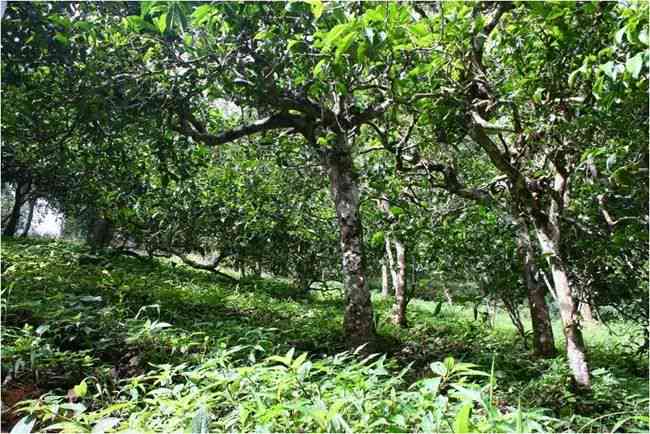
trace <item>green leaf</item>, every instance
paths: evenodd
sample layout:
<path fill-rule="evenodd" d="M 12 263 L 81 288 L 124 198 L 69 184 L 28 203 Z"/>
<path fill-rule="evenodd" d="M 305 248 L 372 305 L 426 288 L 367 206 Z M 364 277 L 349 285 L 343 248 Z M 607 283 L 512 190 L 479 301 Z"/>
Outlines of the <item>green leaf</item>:
<path fill-rule="evenodd" d="M 272 32 L 266 31 L 261 31 L 257 33 L 254 38 L 256 40 L 268 40 L 272 38 L 273 34 Z"/>
<path fill-rule="evenodd" d="M 287 44 L 287 49 L 290 50 L 297 44 L 304 41 L 297 39 L 290 39 Z"/>
<path fill-rule="evenodd" d="M 154 19 L 154 23 L 155 23 L 158 30 L 161 34 L 163 34 L 167 28 L 167 13 L 163 13 L 165 14 L 161 14 L 158 18 Z"/>
<path fill-rule="evenodd" d="M 212 6 L 209 4 L 204 4 L 195 9 L 191 16 L 194 24 L 201 24 L 209 19 L 213 10 Z"/>
<path fill-rule="evenodd" d="M 625 33 L 626 28 L 624 27 L 623 27 L 616 32 L 615 37 L 615 41 L 617 44 L 621 44 Z"/>
<path fill-rule="evenodd" d="M 74 386 L 73 389 L 74 394 L 79 398 L 83 398 L 87 393 L 88 388 L 85 380 L 84 380 L 79 384 Z"/>
<path fill-rule="evenodd" d="M 204 434 L 209 432 L 209 414 L 205 406 L 201 406 L 196 413 L 192 419 L 191 430 L 192 434 Z"/>
<path fill-rule="evenodd" d="M 10 432 L 10 434 L 29 434 L 35 424 L 36 420 L 29 416 L 25 416 L 16 423 Z"/>
<path fill-rule="evenodd" d="M 470 423 L 471 411 L 473 407 L 473 402 L 469 402 L 464 404 L 454 420 L 453 429 L 454 433 L 467 433 L 471 432 Z"/>
<path fill-rule="evenodd" d="M 638 79 L 643 66 L 643 53 L 641 52 L 626 61 L 626 69 L 631 75 L 634 79 Z"/>
<path fill-rule="evenodd" d="M 344 37 L 337 45 L 337 49 L 335 55 L 335 61 L 339 61 L 342 55 L 346 53 L 349 48 L 354 41 L 358 33 L 354 31 Z"/>
<path fill-rule="evenodd" d="M 145 17 L 149 12 L 153 6 L 154 5 L 154 1 L 141 1 L 140 4 L 140 11 L 141 17 Z"/>
<path fill-rule="evenodd" d="M 327 63 L 327 59 L 321 59 L 316 65 L 313 70 L 313 76 L 322 78 L 323 70 L 324 67 Z"/>
<path fill-rule="evenodd" d="M 400 207 L 396 206 L 391 206 L 390 209 L 391 214 L 392 214 L 396 217 L 398 217 L 404 214 L 404 210 Z"/>
<path fill-rule="evenodd" d="M 54 37 L 54 41 L 55 40 L 61 44 L 64 45 L 68 45 L 69 43 L 69 39 L 65 36 L 62 34 L 57 32 Z"/>
<path fill-rule="evenodd" d="M 350 23 L 343 23 L 335 26 L 328 32 L 326 33 L 324 38 L 322 42 L 322 47 L 324 51 L 329 51 L 336 40 L 337 41 L 345 33 L 350 29 Z"/>
<path fill-rule="evenodd" d="M 370 241 L 370 245 L 375 248 L 379 247 L 384 245 L 385 239 L 385 235 L 383 231 L 379 231 L 375 233 L 371 237 Z"/>
<path fill-rule="evenodd" d="M 385 17 L 386 7 L 383 5 L 381 5 L 367 11 L 364 15 L 363 19 L 365 23 L 378 22 L 384 21 Z"/>
<path fill-rule="evenodd" d="M 306 352 L 302 354 L 293 361 L 292 366 L 293 369 L 296 370 L 304 363 L 306 359 L 308 354 Z"/>
<path fill-rule="evenodd" d="M 430 364 L 430 368 L 434 374 L 441 376 L 445 376 L 448 372 L 448 371 L 444 364 L 440 362 L 435 362 Z"/>
<path fill-rule="evenodd" d="M 311 11 L 317 21 L 319 19 L 323 12 L 325 7 L 322 1 L 320 0 L 305 0 L 310 6 L 311 7 Z"/>
<path fill-rule="evenodd" d="M 124 19 L 128 28 L 137 32 L 138 31 L 142 30 L 144 27 L 145 20 L 140 16 L 129 16 Z"/>
<path fill-rule="evenodd" d="M 421 21 L 409 27 L 410 32 L 418 37 L 423 37 L 429 35 L 430 33 L 428 25 L 423 21 Z"/>
<path fill-rule="evenodd" d="M 606 76 L 607 76 L 613 80 L 616 80 L 617 73 L 616 72 L 616 64 L 612 61 L 610 61 L 600 66 L 600 68 Z"/>
<path fill-rule="evenodd" d="M 440 385 L 442 380 L 439 376 L 435 378 L 430 378 L 423 380 L 422 381 L 422 385 L 425 391 L 434 395 L 437 395 L 439 391 Z"/>

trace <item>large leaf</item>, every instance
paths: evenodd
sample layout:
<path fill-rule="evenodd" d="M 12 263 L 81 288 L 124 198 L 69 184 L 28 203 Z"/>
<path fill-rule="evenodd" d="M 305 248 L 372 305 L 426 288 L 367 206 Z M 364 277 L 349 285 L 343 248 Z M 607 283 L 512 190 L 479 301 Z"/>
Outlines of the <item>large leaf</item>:
<path fill-rule="evenodd" d="M 471 411 L 473 407 L 473 402 L 468 402 L 462 406 L 454 421 L 453 427 L 454 433 L 467 433 L 471 432 L 471 424 L 470 420 L 471 416 Z"/>
<path fill-rule="evenodd" d="M 634 79 L 638 79 L 643 66 L 643 52 L 641 52 L 627 60 L 626 65 L 626 70 L 631 74 Z"/>
<path fill-rule="evenodd" d="M 37 421 L 30 416 L 26 416 L 19 420 L 14 426 L 9 434 L 30 434 L 35 423 Z"/>

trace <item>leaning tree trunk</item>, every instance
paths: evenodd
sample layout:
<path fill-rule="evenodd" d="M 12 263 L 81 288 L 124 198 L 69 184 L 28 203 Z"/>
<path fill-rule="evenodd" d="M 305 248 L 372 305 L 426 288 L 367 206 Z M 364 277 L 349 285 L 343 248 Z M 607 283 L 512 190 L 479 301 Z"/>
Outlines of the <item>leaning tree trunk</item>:
<path fill-rule="evenodd" d="M 30 200 L 29 205 L 29 209 L 27 219 L 25 223 L 25 225 L 21 234 L 21 237 L 27 237 L 28 234 L 32 223 L 34 211 L 36 204 L 36 198 L 34 198 Z"/>
<path fill-rule="evenodd" d="M 578 306 L 569 283 L 567 269 L 561 254 L 560 247 L 559 211 L 555 198 L 549 208 L 548 216 L 538 213 L 536 217 L 536 232 L 544 255 L 547 259 L 552 276 L 565 336 L 567 357 L 569 366 L 577 386 L 586 389 L 591 387 L 585 347 L 578 316 Z"/>
<path fill-rule="evenodd" d="M 522 269 L 527 290 L 533 334 L 533 346 L 535 354 L 543 358 L 550 358 L 556 356 L 556 351 L 549 309 L 545 299 L 546 289 L 544 283 L 539 280 L 536 266 L 533 246 L 530 237 L 527 224 L 523 217 L 517 217 L 517 238 L 518 252 L 522 265 Z"/>
<path fill-rule="evenodd" d="M 29 182 L 23 182 L 17 184 L 15 194 L 15 201 L 3 232 L 3 236 L 9 237 L 13 237 L 16 232 L 20 218 L 20 214 L 21 208 L 25 201 L 27 194 L 29 190 Z"/>
<path fill-rule="evenodd" d="M 358 182 L 353 163 L 353 159 L 348 145 L 345 133 L 340 133 L 337 138 L 336 148 L 326 151 L 325 158 L 325 163 L 328 168 L 331 186 L 331 192 L 335 205 L 340 234 L 340 242 L 342 257 L 342 269 L 344 278 L 345 296 L 344 330 L 348 343 L 354 346 L 374 342 L 375 332 L 371 299 L 365 273 L 362 226 L 359 210 L 360 203 Z"/>
<path fill-rule="evenodd" d="M 395 294 L 395 300 L 393 308 L 393 314 L 392 319 L 393 323 L 402 327 L 406 327 L 406 306 L 407 302 L 406 295 L 406 277 L 407 273 L 406 266 L 406 259 L 405 248 L 402 242 L 398 238 L 394 238 L 394 242 L 396 250 L 397 269 L 395 275 L 396 275 Z"/>

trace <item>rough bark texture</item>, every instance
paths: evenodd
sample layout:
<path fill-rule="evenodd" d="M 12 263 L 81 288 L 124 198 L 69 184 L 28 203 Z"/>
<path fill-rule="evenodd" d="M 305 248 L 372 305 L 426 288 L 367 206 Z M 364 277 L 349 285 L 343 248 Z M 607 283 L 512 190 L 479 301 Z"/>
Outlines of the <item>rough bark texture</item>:
<path fill-rule="evenodd" d="M 327 151 L 325 155 L 325 163 L 329 172 L 331 192 L 336 208 L 337 220 L 340 232 L 340 241 L 342 256 L 342 268 L 344 277 L 345 295 L 344 330 L 348 343 L 353 346 L 374 342 L 375 335 L 373 312 L 369 290 L 365 274 L 365 268 L 363 250 L 362 225 L 359 212 L 359 190 L 352 157 L 344 134 L 339 134 L 335 148 Z"/>
<path fill-rule="evenodd" d="M 16 187 L 14 204 L 10 215 L 8 219 L 3 232 L 3 236 L 13 237 L 16 232 L 20 218 L 20 212 L 21 208 L 25 201 L 27 194 L 29 190 L 29 183 L 19 183 Z"/>
<path fill-rule="evenodd" d="M 389 283 L 388 268 L 385 257 L 382 261 L 381 269 L 382 275 L 382 296 L 384 297 L 388 297 L 389 295 Z"/>
<path fill-rule="evenodd" d="M 395 238 L 394 242 L 396 250 L 397 268 L 396 272 L 395 299 L 392 316 L 393 323 L 402 327 L 406 327 L 406 277 L 407 273 L 406 266 L 406 260 L 405 247 L 399 239 Z"/>
<path fill-rule="evenodd" d="M 110 221 L 101 217 L 94 219 L 88 234 L 87 241 L 92 250 L 102 249 L 108 247 L 113 237 L 113 229 Z"/>
<path fill-rule="evenodd" d="M 545 295 L 546 291 L 545 284 L 538 279 L 537 267 L 535 263 L 534 251 L 525 219 L 519 217 L 517 220 L 517 236 L 518 252 L 522 265 L 522 269 L 527 290 L 533 334 L 533 346 L 535 354 L 544 358 L 550 358 L 556 356 L 556 349 L 554 343 L 554 338 L 548 306 L 545 299 Z"/>
<path fill-rule="evenodd" d="M 27 219 L 24 226 L 23 230 L 21 234 L 21 237 L 27 237 L 28 234 L 32 223 L 34 211 L 36 204 L 36 199 L 34 198 L 30 200 L 29 205 L 29 209 Z"/>

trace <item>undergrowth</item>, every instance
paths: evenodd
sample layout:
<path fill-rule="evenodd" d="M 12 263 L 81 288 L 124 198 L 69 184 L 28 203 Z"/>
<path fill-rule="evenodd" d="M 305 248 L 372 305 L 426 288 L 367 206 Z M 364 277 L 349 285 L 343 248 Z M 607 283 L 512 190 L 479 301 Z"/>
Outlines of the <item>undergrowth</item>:
<path fill-rule="evenodd" d="M 573 391 L 564 359 L 536 360 L 510 325 L 499 316 L 494 327 L 472 319 L 471 309 L 415 299 L 409 306 L 409 329 L 400 329 L 389 324 L 390 301 L 374 296 L 377 328 L 382 337 L 376 353 L 368 356 L 366 351 L 346 351 L 341 332 L 343 304 L 340 291 L 301 293 L 282 280 L 248 278 L 235 283 L 208 273 L 195 271 L 170 262 L 112 255 L 89 256 L 82 245 L 31 240 L 4 240 L 2 246 L 2 374 L 3 432 L 17 423 L 19 428 L 43 431 L 93 432 L 137 430 L 209 432 L 220 431 L 296 432 L 301 431 L 447 432 L 614 431 L 648 431 L 647 355 L 635 355 L 629 324 L 614 324 L 615 335 L 598 325 L 585 329 L 594 383 L 590 395 Z"/>

